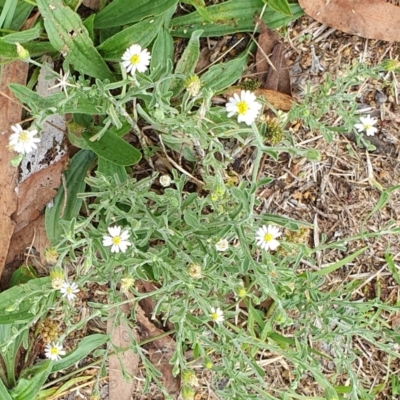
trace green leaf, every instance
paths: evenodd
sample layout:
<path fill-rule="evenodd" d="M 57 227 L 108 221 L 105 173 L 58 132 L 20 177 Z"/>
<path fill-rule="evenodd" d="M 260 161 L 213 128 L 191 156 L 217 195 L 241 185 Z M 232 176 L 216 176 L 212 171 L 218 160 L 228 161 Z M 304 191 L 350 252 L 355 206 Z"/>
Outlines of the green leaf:
<path fill-rule="evenodd" d="M 189 41 L 182 55 L 177 64 L 175 71 L 176 74 L 182 74 L 187 77 L 194 73 L 195 67 L 199 58 L 200 52 L 200 44 L 199 39 L 203 31 L 202 30 L 198 30 L 193 32 Z M 174 94 L 175 96 L 181 92 L 184 86 L 184 80 L 181 78 L 176 78 L 172 81 L 170 89 Z"/>
<path fill-rule="evenodd" d="M 178 3 L 178 0 L 134 0 L 129 1 L 123 0 L 114 0 L 97 15 L 95 19 L 95 28 L 102 29 L 110 27 L 119 26 L 139 21 L 146 17 L 154 15 L 159 15 Z"/>
<path fill-rule="evenodd" d="M 0 398 L 3 400 L 13 400 L 13 399 L 9 394 L 8 390 L 1 379 L 0 380 Z"/>
<path fill-rule="evenodd" d="M 29 400 L 34 399 L 41 388 L 46 381 L 52 369 L 52 364 L 49 360 L 42 363 L 39 368 L 35 369 L 35 374 L 32 374 L 29 379 L 24 378 L 20 378 L 16 387 L 11 390 L 10 392 L 14 400 Z"/>
<path fill-rule="evenodd" d="M 31 57 L 37 57 L 42 55 L 45 53 L 55 51 L 52 45 L 48 42 L 33 42 L 31 43 L 25 43 L 23 47 L 28 50 Z M 0 53 L 2 58 L 10 59 L 5 61 L 11 61 L 19 59 L 16 48 L 16 44 L 7 43 L 0 37 Z"/>
<path fill-rule="evenodd" d="M 102 174 L 108 177 L 112 178 L 116 175 L 117 175 L 118 179 L 120 183 L 126 182 L 128 178 L 128 175 L 124 166 L 118 165 L 101 157 L 99 157 L 97 171 Z"/>
<path fill-rule="evenodd" d="M 54 373 L 68 368 L 72 366 L 84 358 L 96 349 L 109 341 L 109 336 L 102 334 L 92 334 L 94 335 L 87 336 L 79 342 L 78 347 L 73 351 L 59 361 L 53 363 L 52 369 L 52 373 Z"/>
<path fill-rule="evenodd" d="M 22 265 L 14 271 L 11 277 L 10 282 L 10 287 L 25 283 L 35 278 L 37 278 L 37 275 L 35 270 L 32 266 L 26 265 Z"/>
<path fill-rule="evenodd" d="M 45 215 L 45 226 L 47 235 L 51 243 L 55 244 L 61 239 L 61 235 L 63 231 L 60 225 L 60 219 L 70 221 L 77 216 L 80 210 L 83 200 L 77 197 L 78 193 L 84 192 L 85 186 L 84 178 L 85 178 L 88 170 L 92 165 L 97 156 L 90 150 L 80 150 L 71 160 L 68 169 L 65 174 L 65 178 L 67 190 L 67 193 L 62 185 L 59 189 L 53 201 L 53 207 L 46 206 Z"/>
<path fill-rule="evenodd" d="M 42 295 L 51 289 L 50 279 L 49 277 L 44 277 L 31 280 L 27 283 L 12 287 L 0 293 L 0 324 L 10 324 L 27 323 L 36 317 L 29 311 L 32 306 L 32 297 L 36 295 L 44 296 Z"/>
<path fill-rule="evenodd" d="M 19 43 L 23 43 L 31 41 L 36 39 L 40 37 L 40 36 L 43 31 L 43 26 L 40 22 L 33 27 L 33 28 L 23 31 L 9 34 L 3 37 L 2 39 L 4 42 L 14 44 L 18 42 Z"/>
<path fill-rule="evenodd" d="M 168 60 L 171 60 L 173 63 L 174 50 L 174 46 L 173 39 L 171 35 L 167 29 L 162 28 L 158 32 L 158 34 L 152 48 L 152 55 L 151 60 L 150 69 L 153 70 L 159 66 L 166 67 Z"/>
<path fill-rule="evenodd" d="M 207 21 L 212 21 L 212 19 L 209 14 L 204 0 L 184 0 L 183 3 L 189 4 L 195 7 L 197 12 L 199 13 L 202 18 Z"/>
<path fill-rule="evenodd" d="M 314 276 L 323 276 L 328 274 L 351 262 L 357 257 L 364 252 L 367 248 L 368 247 L 364 247 L 349 256 L 348 256 L 341 260 L 317 271 L 313 271 L 310 273 Z"/>
<path fill-rule="evenodd" d="M 91 141 L 93 133 L 85 131 L 82 136 L 86 143 L 94 153 L 95 152 L 99 157 L 104 158 L 109 161 L 118 165 L 124 166 L 135 165 L 141 158 L 141 152 L 111 131 L 106 132 L 99 140 Z"/>
<path fill-rule="evenodd" d="M 158 33 L 160 28 L 162 17 L 155 18 L 149 18 L 134 25 L 114 35 L 105 41 L 100 46 L 96 47 L 105 60 L 115 61 L 119 61 L 126 49 L 134 43 L 138 44 L 143 48 L 148 47 Z"/>
<path fill-rule="evenodd" d="M 211 21 L 205 20 L 198 11 L 194 12 L 190 14 L 175 18 L 171 22 L 172 28 L 171 32 L 173 36 L 186 37 L 190 37 L 193 31 L 200 29 L 204 30 L 202 37 L 221 36 L 238 32 L 252 32 L 254 29 L 254 15 L 260 15 L 265 5 L 262 0 L 230 0 L 223 3 L 208 7 L 208 11 Z M 266 7 L 265 11 L 262 16 L 262 20 L 272 29 L 287 25 L 290 22 L 302 16 L 304 12 L 298 4 L 290 4 L 290 10 L 292 15 L 288 16 L 271 9 L 270 7 Z"/>
<path fill-rule="evenodd" d="M 201 77 L 201 81 L 203 86 L 208 88 L 215 92 L 219 92 L 232 85 L 239 79 L 240 79 L 247 65 L 248 58 L 247 55 L 247 51 L 244 54 L 232 60 L 225 63 L 221 63 L 214 65 L 205 73 Z"/>
<path fill-rule="evenodd" d="M 61 0 L 37 0 L 38 7 L 43 17 L 46 31 L 50 41 L 54 48 L 63 54 L 64 58 L 72 64 L 76 70 L 80 70 L 89 76 L 113 81 L 114 77 L 107 65 L 95 48 L 86 28 L 82 22 L 79 16 L 68 7 L 63 4 Z"/>
<path fill-rule="evenodd" d="M 276 11 L 286 15 L 291 16 L 292 14 L 290 7 L 290 6 L 287 0 L 267 0 L 267 3 L 270 8 Z"/>

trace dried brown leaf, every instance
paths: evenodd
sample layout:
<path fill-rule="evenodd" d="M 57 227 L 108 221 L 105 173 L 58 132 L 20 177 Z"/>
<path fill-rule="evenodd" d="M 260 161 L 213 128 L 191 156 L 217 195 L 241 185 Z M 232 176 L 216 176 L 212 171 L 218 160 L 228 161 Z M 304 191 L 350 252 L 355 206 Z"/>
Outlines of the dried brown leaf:
<path fill-rule="evenodd" d="M 136 313 L 137 322 L 141 324 L 142 331 L 144 334 L 143 339 L 149 339 L 159 337 L 148 343 L 147 348 L 149 352 L 149 357 L 154 366 L 160 371 L 162 375 L 161 379 L 166 390 L 171 396 L 175 396 L 179 393 L 180 387 L 180 377 L 175 377 L 172 373 L 173 366 L 169 362 L 172 358 L 175 347 L 175 341 L 169 336 L 161 336 L 165 334 L 165 332 L 154 325 L 146 316 L 143 310 L 140 306 L 137 306 Z"/>
<path fill-rule="evenodd" d="M 107 322 L 107 333 L 111 335 L 111 343 L 118 348 L 126 348 L 127 350 L 121 352 L 117 355 L 110 355 L 109 360 L 109 400 L 131 400 L 137 382 L 135 379 L 125 380 L 123 376 L 121 362 L 123 367 L 126 372 L 133 377 L 138 376 L 139 355 L 134 353 L 129 347 L 133 335 L 138 342 L 138 334 L 133 330 L 121 319 L 119 325 L 115 326 L 116 321 L 115 316 L 115 308 L 110 311 L 110 317 Z M 128 304 L 121 306 L 122 310 L 127 316 L 130 312 Z"/>
<path fill-rule="evenodd" d="M 258 40 L 258 46 L 256 56 L 256 69 L 261 88 L 272 90 L 291 95 L 291 86 L 289 72 L 285 57 L 284 58 L 285 47 L 280 41 L 278 34 L 269 28 L 260 19 L 256 19 L 261 31 Z"/>
<path fill-rule="evenodd" d="M 400 41 L 400 31 L 399 27 L 400 15 L 400 7 L 388 3 L 384 0 L 299 0 L 300 5 L 306 13 L 314 19 L 333 28 L 340 30 L 349 34 L 357 35 L 365 38 L 389 41 Z"/>
<path fill-rule="evenodd" d="M 10 130 L 10 126 L 20 122 L 22 107 L 8 89 L 8 85 L 11 83 L 25 84 L 28 70 L 28 64 L 17 61 L 4 65 L 2 71 L 0 87 L 0 132 L 5 132 L 5 134 L 0 134 L 0 166 L 1 170 L 0 179 L 0 224 L 1 228 L 0 241 L 0 276 L 4 267 L 10 245 L 14 244 L 10 242 L 14 229 L 14 222 L 10 216 L 16 211 L 17 205 L 17 199 L 15 189 L 17 178 L 17 171 L 15 167 L 11 166 L 10 161 L 15 155 L 8 149 Z"/>

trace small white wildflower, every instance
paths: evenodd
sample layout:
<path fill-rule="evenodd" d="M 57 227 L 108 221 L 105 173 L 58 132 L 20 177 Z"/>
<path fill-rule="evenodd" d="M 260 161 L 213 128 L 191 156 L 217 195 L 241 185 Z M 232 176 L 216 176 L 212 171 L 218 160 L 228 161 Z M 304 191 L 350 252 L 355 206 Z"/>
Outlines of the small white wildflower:
<path fill-rule="evenodd" d="M 111 253 L 117 253 L 120 251 L 124 253 L 126 252 L 128 246 L 132 244 L 127 240 L 129 237 L 129 231 L 125 230 L 121 232 L 121 226 L 111 226 L 107 229 L 110 235 L 103 235 L 103 246 L 111 246 Z"/>
<path fill-rule="evenodd" d="M 162 175 L 161 177 L 160 175 L 159 181 L 161 185 L 161 186 L 166 187 L 170 186 L 171 182 L 171 179 L 169 175 Z"/>
<path fill-rule="evenodd" d="M 65 355 L 67 353 L 63 350 L 63 346 L 61 344 L 54 342 L 47 344 L 45 348 L 45 357 L 49 359 L 55 361 L 61 360 L 61 356 Z"/>
<path fill-rule="evenodd" d="M 281 232 L 280 232 L 278 227 L 270 225 L 266 226 L 264 225 L 256 231 L 256 244 L 260 247 L 265 250 L 276 250 L 280 244 L 278 240 L 275 239 L 280 236 L 281 236 Z"/>
<path fill-rule="evenodd" d="M 36 130 L 24 130 L 19 123 L 10 127 L 14 133 L 10 135 L 9 140 L 9 145 L 11 149 L 21 154 L 26 154 L 37 148 L 36 143 L 40 143 L 40 139 L 33 137 L 39 132 Z"/>
<path fill-rule="evenodd" d="M 226 110 L 228 113 L 228 117 L 232 117 L 233 115 L 238 114 L 238 122 L 244 122 L 248 125 L 251 125 L 256 119 L 262 107 L 262 105 L 256 100 L 256 96 L 252 92 L 248 91 L 242 90 L 240 96 L 235 93 L 229 100 L 226 104 Z"/>
<path fill-rule="evenodd" d="M 220 239 L 216 244 L 215 246 L 217 250 L 218 251 L 222 252 L 227 250 L 229 247 L 229 242 L 225 239 Z"/>
<path fill-rule="evenodd" d="M 62 70 L 59 72 L 60 78 L 56 78 L 59 83 L 47 89 L 50 90 L 59 87 L 63 90 L 66 96 L 68 98 L 67 87 L 77 87 L 77 86 L 68 82 L 69 76 L 70 71 L 67 71 L 65 75 L 64 75 Z"/>
<path fill-rule="evenodd" d="M 125 51 L 122 57 L 122 65 L 126 70 L 126 71 L 132 75 L 135 75 L 136 70 L 141 73 L 145 72 L 147 70 L 150 63 L 151 55 L 147 49 L 142 49 L 140 45 L 136 44 L 133 44 Z"/>
<path fill-rule="evenodd" d="M 224 317 L 223 312 L 219 307 L 215 309 L 214 307 L 211 307 L 211 312 L 210 317 L 213 321 L 217 323 L 221 323 L 224 321 Z"/>
<path fill-rule="evenodd" d="M 360 119 L 361 123 L 353 125 L 357 130 L 359 132 L 365 131 L 367 136 L 374 136 L 374 134 L 379 130 L 374 126 L 377 122 L 377 120 L 369 115 L 365 116 L 367 117 L 360 117 Z"/>
<path fill-rule="evenodd" d="M 62 296 L 67 298 L 67 300 L 71 302 L 77 298 L 76 293 L 79 293 L 80 291 L 76 283 L 74 282 L 70 283 L 65 281 L 61 286 L 60 289 Z"/>

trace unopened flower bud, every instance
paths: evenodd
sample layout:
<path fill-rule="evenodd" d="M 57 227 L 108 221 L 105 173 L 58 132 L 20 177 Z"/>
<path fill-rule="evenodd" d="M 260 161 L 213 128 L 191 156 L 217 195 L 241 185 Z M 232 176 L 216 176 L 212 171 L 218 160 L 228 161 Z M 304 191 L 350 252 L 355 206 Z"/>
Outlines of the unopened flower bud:
<path fill-rule="evenodd" d="M 21 61 L 28 62 L 30 58 L 30 56 L 29 51 L 22 46 L 18 43 L 16 43 L 17 51 L 18 56 Z"/>

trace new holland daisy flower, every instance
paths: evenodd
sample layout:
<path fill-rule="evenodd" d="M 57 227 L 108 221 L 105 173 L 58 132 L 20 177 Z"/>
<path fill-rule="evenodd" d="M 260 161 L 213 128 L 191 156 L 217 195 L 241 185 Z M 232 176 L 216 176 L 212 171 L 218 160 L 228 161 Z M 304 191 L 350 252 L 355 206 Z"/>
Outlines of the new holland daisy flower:
<path fill-rule="evenodd" d="M 49 359 L 55 361 L 61 360 L 61 356 L 65 355 L 66 354 L 65 350 L 63 350 L 63 345 L 55 342 L 51 343 L 47 344 L 45 348 L 45 357 Z"/>
<path fill-rule="evenodd" d="M 367 136 L 374 136 L 374 134 L 379 130 L 374 126 L 377 122 L 377 120 L 369 115 L 365 116 L 367 117 L 360 117 L 360 119 L 361 123 L 353 125 L 357 130 L 359 132 L 365 131 Z"/>
<path fill-rule="evenodd" d="M 108 228 L 109 235 L 103 235 L 103 246 L 111 246 L 111 252 L 116 253 L 120 252 L 125 253 L 128 246 L 131 246 L 131 243 L 127 240 L 129 237 L 129 232 L 126 230 L 122 231 L 122 228 L 119 226 L 112 226 Z"/>
<path fill-rule="evenodd" d="M 260 247 L 265 250 L 276 250 L 280 244 L 278 240 L 275 239 L 282 235 L 278 227 L 270 225 L 266 226 L 264 225 L 256 231 L 256 244 Z"/>
<path fill-rule="evenodd" d="M 79 293 L 80 291 L 76 283 L 74 282 L 70 283 L 65 281 L 60 287 L 60 291 L 63 297 L 67 298 L 67 300 L 71 302 L 77 298 L 76 293 Z"/>
<path fill-rule="evenodd" d="M 211 307 L 211 312 L 210 317 L 213 321 L 217 323 L 221 323 L 224 321 L 224 317 L 223 312 L 219 307 L 215 309 L 214 307 Z"/>
<path fill-rule="evenodd" d="M 145 72 L 147 70 L 150 63 L 151 55 L 147 49 L 142 49 L 140 45 L 136 44 L 133 44 L 125 51 L 122 57 L 122 65 L 126 70 L 126 71 L 132 75 L 135 75 L 136 70 L 141 73 Z"/>
<path fill-rule="evenodd" d="M 230 98 L 226 104 L 226 110 L 228 113 L 228 117 L 232 117 L 233 115 L 238 114 L 238 122 L 244 122 L 248 125 L 251 125 L 256 119 L 262 107 L 262 105 L 256 100 L 256 96 L 250 91 L 242 90 L 240 96 L 236 93 Z"/>
<path fill-rule="evenodd" d="M 37 148 L 36 143 L 40 143 L 40 139 L 35 137 L 38 132 L 37 130 L 24 130 L 19 123 L 10 127 L 14 133 L 10 135 L 9 140 L 9 145 L 11 149 L 21 154 L 26 154 Z"/>

